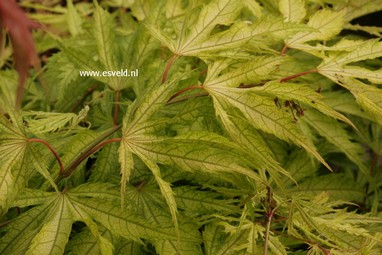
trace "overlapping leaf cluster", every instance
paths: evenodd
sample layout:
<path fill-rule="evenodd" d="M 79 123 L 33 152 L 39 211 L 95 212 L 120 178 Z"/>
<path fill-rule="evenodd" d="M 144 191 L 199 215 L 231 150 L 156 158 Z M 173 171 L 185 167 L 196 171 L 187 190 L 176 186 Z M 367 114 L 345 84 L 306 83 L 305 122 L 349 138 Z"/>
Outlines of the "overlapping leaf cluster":
<path fill-rule="evenodd" d="M 4 103 L 0 106 L 0 209 L 1 217 L 0 254 L 342 254 L 379 254 L 382 250 L 381 220 L 382 150 L 382 61 L 382 45 L 379 27 L 364 27 L 350 23 L 353 19 L 380 9 L 382 1 L 358 1 L 250 0 L 138 1 L 73 4 L 70 0 L 65 7 L 52 4 L 41 5 L 26 0 L 23 7 L 35 10 L 29 16 L 45 24 L 46 29 L 34 35 L 44 65 L 42 73 L 32 73 L 21 111 L 14 108 L 17 85 L 16 72 L 6 66 L 8 44 L 1 45 L 0 94 Z M 117 71 L 122 69 L 139 70 L 139 77 L 98 76 L 86 77 L 79 75 L 80 71 Z M 374 38 L 340 34 L 344 28 L 369 32 Z"/>

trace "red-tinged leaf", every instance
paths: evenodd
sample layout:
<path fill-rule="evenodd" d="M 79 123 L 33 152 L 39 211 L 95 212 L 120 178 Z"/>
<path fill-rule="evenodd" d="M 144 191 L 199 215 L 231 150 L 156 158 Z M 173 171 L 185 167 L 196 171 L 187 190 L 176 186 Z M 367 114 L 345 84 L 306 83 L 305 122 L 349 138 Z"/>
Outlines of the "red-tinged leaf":
<path fill-rule="evenodd" d="M 9 35 L 13 48 L 13 56 L 15 63 L 15 68 L 19 75 L 19 81 L 16 98 L 16 109 L 19 109 L 21 105 L 21 101 L 23 96 L 30 66 L 38 67 L 39 61 L 30 29 L 39 27 L 39 25 L 28 18 L 14 0 L 8 0 L 6 1 L 0 1 L 0 28 L 5 28 Z"/>

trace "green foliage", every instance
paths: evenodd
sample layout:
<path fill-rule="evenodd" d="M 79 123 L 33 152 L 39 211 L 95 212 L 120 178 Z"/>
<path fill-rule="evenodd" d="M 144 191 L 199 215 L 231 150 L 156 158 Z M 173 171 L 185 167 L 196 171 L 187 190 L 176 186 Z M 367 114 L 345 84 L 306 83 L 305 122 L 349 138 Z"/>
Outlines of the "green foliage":
<path fill-rule="evenodd" d="M 185 254 L 189 255 L 246 254 L 382 254 L 382 189 L 382 47 L 380 27 L 366 27 L 352 23 L 355 18 L 380 10 L 382 1 L 278 0 L 112 1 L 68 1 L 65 7 L 48 1 L 43 4 L 30 0 L 21 3 L 30 17 L 45 25 L 33 35 L 43 68 L 31 72 L 20 110 L 16 102 L 22 94 L 18 93 L 17 71 L 11 65 L 12 46 L 0 39 L 0 254 Z M 82 71 L 115 72 L 122 70 L 139 70 L 139 76 L 82 76 Z M 362 30 L 370 35 L 360 34 L 354 30 Z"/>

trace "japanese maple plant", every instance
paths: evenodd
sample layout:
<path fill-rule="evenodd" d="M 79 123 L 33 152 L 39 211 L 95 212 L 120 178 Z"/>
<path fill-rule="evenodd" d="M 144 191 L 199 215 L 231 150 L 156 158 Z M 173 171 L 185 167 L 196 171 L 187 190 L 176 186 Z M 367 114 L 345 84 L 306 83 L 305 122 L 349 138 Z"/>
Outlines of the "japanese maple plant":
<path fill-rule="evenodd" d="M 359 25 L 357 18 L 382 10 L 382 0 L 141 0 L 69 1 L 5 0 L 0 2 L 0 254 L 164 254 L 216 255 L 223 254 L 315 254 L 332 255 L 382 254 L 382 45 L 382 27 Z M 136 70 L 136 75 L 123 75 L 122 70 Z"/>

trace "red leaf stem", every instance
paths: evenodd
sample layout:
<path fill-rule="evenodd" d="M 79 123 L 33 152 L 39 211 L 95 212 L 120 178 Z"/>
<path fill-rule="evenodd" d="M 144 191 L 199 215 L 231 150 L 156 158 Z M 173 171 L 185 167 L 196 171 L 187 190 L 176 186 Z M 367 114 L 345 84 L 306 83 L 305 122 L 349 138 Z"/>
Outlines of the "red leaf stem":
<path fill-rule="evenodd" d="M 163 74 L 162 81 L 161 83 L 163 84 L 166 81 L 167 77 L 169 71 L 171 66 L 178 56 L 179 55 L 174 54 L 170 59 Z"/>
<path fill-rule="evenodd" d="M 57 153 L 53 148 L 47 141 L 37 138 L 30 138 L 29 137 L 28 142 L 34 142 L 44 144 L 52 153 L 55 157 L 59 165 L 60 169 L 60 174 L 63 174 L 64 172 L 64 167 L 61 159 Z"/>

